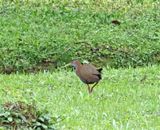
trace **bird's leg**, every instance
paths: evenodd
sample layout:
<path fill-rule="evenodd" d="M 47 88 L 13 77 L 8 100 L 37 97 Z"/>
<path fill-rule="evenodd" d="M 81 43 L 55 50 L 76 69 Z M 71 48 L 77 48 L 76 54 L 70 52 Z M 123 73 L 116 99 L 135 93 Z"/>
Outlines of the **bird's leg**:
<path fill-rule="evenodd" d="M 91 87 L 90 92 L 91 93 L 92 92 L 94 87 L 99 83 L 97 82 Z"/>
<path fill-rule="evenodd" d="M 89 85 L 90 84 L 87 84 L 88 88 L 88 92 L 91 93 L 91 89 Z"/>

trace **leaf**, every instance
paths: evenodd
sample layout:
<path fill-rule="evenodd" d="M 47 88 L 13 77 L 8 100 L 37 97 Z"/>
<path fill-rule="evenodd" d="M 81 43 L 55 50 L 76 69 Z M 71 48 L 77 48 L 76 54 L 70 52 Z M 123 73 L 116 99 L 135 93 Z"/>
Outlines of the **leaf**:
<path fill-rule="evenodd" d="M 11 113 L 9 112 L 5 112 L 4 115 L 4 117 L 8 117 Z"/>
<path fill-rule="evenodd" d="M 12 123 L 13 119 L 12 117 L 8 117 L 7 119 L 10 123 L 11 121 Z"/>
<path fill-rule="evenodd" d="M 40 117 L 38 118 L 40 122 L 44 122 L 45 121 L 43 117 Z"/>
<path fill-rule="evenodd" d="M 21 115 L 20 114 L 21 119 L 25 122 L 27 122 L 27 120 L 25 116 Z"/>
<path fill-rule="evenodd" d="M 42 126 L 45 130 L 46 129 L 49 127 L 46 125 L 42 124 Z"/>

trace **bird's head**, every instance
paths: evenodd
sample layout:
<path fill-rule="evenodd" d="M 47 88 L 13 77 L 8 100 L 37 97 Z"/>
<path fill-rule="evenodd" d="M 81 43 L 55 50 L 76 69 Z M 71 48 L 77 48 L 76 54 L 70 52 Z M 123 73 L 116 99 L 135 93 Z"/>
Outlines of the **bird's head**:
<path fill-rule="evenodd" d="M 71 66 L 75 68 L 75 69 L 80 65 L 81 65 L 80 61 L 76 60 L 75 60 L 71 62 Z"/>

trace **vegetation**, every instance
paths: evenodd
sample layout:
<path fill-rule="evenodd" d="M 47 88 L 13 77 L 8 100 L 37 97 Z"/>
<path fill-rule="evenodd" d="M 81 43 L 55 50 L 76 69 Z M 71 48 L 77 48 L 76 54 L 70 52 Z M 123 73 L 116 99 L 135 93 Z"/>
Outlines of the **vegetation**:
<path fill-rule="evenodd" d="M 8 102 L 0 106 L 0 126 L 4 126 L 2 128 L 10 129 L 13 130 L 17 130 L 21 129 L 26 130 L 54 130 L 54 128 L 52 124 L 50 122 L 51 119 L 49 114 L 43 112 L 37 111 L 36 107 L 32 103 L 32 105 L 25 104 L 24 102 L 18 102 L 16 103 Z"/>
<path fill-rule="evenodd" d="M 122 67 L 127 67 L 131 66 L 133 67 L 151 64 L 156 64 L 160 63 L 160 19 L 159 0 L 139 0 L 131 1 L 123 0 L 113 1 L 105 0 L 107 1 L 99 0 L 96 1 L 86 0 L 81 1 L 77 0 L 70 1 L 64 0 L 47 1 L 29 0 L 18 1 L 10 0 L 5 1 L 1 0 L 0 13 L 0 72 L 11 73 L 11 72 L 20 71 L 31 72 L 46 69 L 53 69 L 63 65 L 69 62 L 73 59 L 83 59 L 91 61 L 100 65 L 105 65 L 117 68 Z"/>
<path fill-rule="evenodd" d="M 117 130 L 144 129 L 160 129 L 160 102 L 160 43 L 160 2 L 157 0 L 97 0 L 0 0 L 0 81 L 0 130 L 13 129 L 23 129 L 30 130 L 34 129 L 41 130 L 57 129 L 72 130 L 78 129 L 89 130 L 113 129 Z M 69 68 L 65 69 L 64 65 L 74 59 L 87 60 L 99 66 L 103 67 L 103 73 L 101 82 L 95 88 L 93 94 L 89 95 L 85 86 L 75 75 Z M 49 71 L 40 71 L 42 70 L 51 70 Z M 2 74 L 6 73 L 11 75 Z"/>
<path fill-rule="evenodd" d="M 160 66 L 153 66 L 151 67 L 140 68 L 132 69 L 104 69 L 103 74 L 103 79 L 96 87 L 92 95 L 89 95 L 87 91 L 87 87 L 77 78 L 73 72 L 63 70 L 52 73 L 25 74 L 0 75 L 0 104 L 3 104 L 5 102 L 15 102 L 19 100 L 28 104 L 34 102 L 39 110 L 48 111 L 57 120 L 55 125 L 56 129 L 72 130 L 78 129 L 89 130 L 97 129 L 96 130 L 106 129 L 110 130 L 114 129 L 118 130 L 143 129 L 151 130 L 152 129 L 160 129 L 160 117 L 159 113 L 160 105 L 159 101 L 160 95 Z"/>

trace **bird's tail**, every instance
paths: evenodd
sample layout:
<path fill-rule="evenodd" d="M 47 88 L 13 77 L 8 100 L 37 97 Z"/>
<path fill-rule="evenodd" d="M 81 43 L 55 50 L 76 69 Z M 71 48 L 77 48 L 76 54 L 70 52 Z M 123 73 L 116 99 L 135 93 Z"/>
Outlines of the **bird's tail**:
<path fill-rule="evenodd" d="M 96 70 L 100 73 L 102 73 L 100 72 L 104 69 L 100 68 Z"/>

